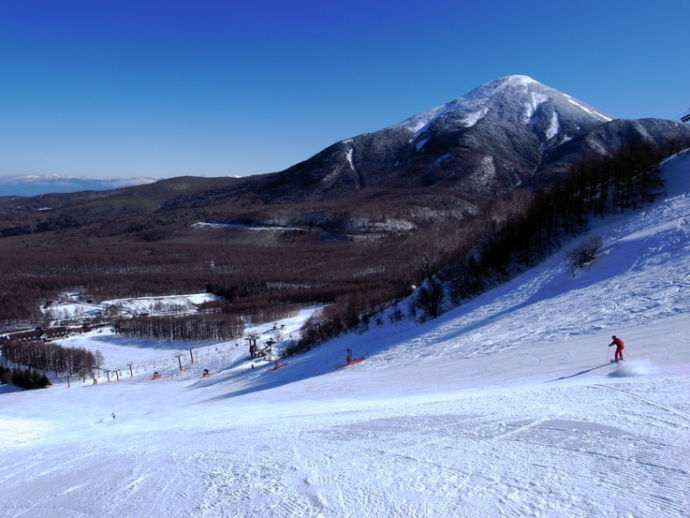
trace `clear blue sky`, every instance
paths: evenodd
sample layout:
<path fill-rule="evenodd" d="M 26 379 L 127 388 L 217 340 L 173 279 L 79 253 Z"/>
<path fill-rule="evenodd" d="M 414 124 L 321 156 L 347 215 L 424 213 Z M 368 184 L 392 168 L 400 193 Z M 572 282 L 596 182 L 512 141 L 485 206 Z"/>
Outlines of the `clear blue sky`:
<path fill-rule="evenodd" d="M 307 158 L 337 140 L 385 127 L 462 95 L 482 83 L 507 74 L 525 74 L 621 118 L 655 117 L 678 118 L 690 105 L 690 0 L 583 0 L 573 1 L 457 0 L 453 1 L 325 0 L 181 1 L 167 0 L 0 0 L 0 175 L 54 173 L 79 176 L 107 177 L 200 175 L 205 176 L 243 175 L 280 170 Z"/>

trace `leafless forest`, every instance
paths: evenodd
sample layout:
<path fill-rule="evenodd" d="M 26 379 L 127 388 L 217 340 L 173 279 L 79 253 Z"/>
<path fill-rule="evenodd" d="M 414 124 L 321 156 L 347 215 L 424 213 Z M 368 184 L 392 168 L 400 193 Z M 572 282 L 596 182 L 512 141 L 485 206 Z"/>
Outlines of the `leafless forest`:
<path fill-rule="evenodd" d="M 138 296 L 180 294 L 204 291 L 221 295 L 224 300 L 201 308 L 206 324 L 190 321 L 166 332 L 162 321 L 140 324 L 151 333 L 180 333 L 179 329 L 204 329 L 214 335 L 240 333 L 228 319 L 247 314 L 259 319 L 308 303 L 331 304 L 327 312 L 305 328 L 303 347 L 365 322 L 384 306 L 411 293 L 412 286 L 423 286 L 417 290 L 417 305 L 424 318 L 437 316 L 445 294 L 456 304 L 507 277 L 516 267 L 529 267 L 560 243 L 563 238 L 585 230 L 589 218 L 644 205 L 664 190 L 657 163 L 677 149 L 672 143 L 662 149 L 642 142 L 630 142 L 612 156 L 586 158 L 558 180 L 537 189 L 517 188 L 499 197 L 482 202 L 472 214 L 462 213 L 450 219 L 445 199 L 439 198 L 438 215 L 409 231 L 346 238 L 293 230 L 258 231 L 233 228 L 214 228 L 194 233 L 177 233 L 164 225 L 160 234 L 140 233 L 95 237 L 85 229 L 61 229 L 0 237 L 0 270 L 3 274 L 0 290 L 0 317 L 5 324 L 40 321 L 39 307 L 66 290 L 78 290 L 97 300 Z M 446 292 L 439 287 L 438 281 L 446 281 Z M 370 199 L 367 211 L 374 210 Z"/>

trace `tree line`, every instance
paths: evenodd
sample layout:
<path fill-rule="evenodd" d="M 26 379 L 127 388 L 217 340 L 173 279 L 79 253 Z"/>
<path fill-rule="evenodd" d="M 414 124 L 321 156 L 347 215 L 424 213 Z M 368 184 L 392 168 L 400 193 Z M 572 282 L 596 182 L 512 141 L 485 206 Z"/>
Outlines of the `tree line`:
<path fill-rule="evenodd" d="M 171 316 L 147 316 L 118 321 L 115 327 L 116 333 L 127 336 L 139 338 L 152 338 L 162 340 L 196 341 L 201 340 L 229 340 L 241 337 L 244 332 L 244 322 L 242 318 L 236 315 L 213 314 L 209 315 Z"/>
<path fill-rule="evenodd" d="M 54 343 L 38 341 L 30 342 L 23 342 L 12 340 L 3 340 L 1 348 L 3 358 L 7 361 L 45 371 L 53 371 L 57 374 L 63 372 L 74 373 L 88 371 L 101 365 L 103 361 L 102 354 L 98 351 L 94 353 L 83 348 L 64 347 Z"/>
<path fill-rule="evenodd" d="M 624 144 L 614 155 L 590 157 L 575 165 L 568 173 L 537 192 L 521 186 L 500 199 L 488 200 L 459 219 L 431 218 L 426 226 L 402 235 L 364 241 L 313 242 L 300 237 L 260 243 L 219 241 L 212 244 L 175 242 L 118 243 L 103 241 L 97 247 L 85 240 L 80 246 L 64 246 L 58 241 L 32 248 L 32 254 L 26 255 L 21 236 L 0 241 L 0 269 L 3 273 L 3 284 L 0 288 L 0 320 L 30 322 L 40 318 L 39 305 L 62 291 L 80 287 L 98 300 L 113 298 L 207 291 L 226 297 L 224 302 L 208 304 L 203 309 L 202 319 L 247 315 L 255 321 L 285 312 L 295 304 L 330 304 L 325 312 L 308 323 L 304 330 L 304 347 L 354 327 L 366 324 L 379 309 L 410 294 L 412 286 L 418 286 L 416 308 L 431 318 L 442 312 L 444 296 L 455 304 L 482 291 L 519 270 L 535 264 L 565 239 L 586 229 L 590 218 L 640 206 L 651 201 L 662 189 L 658 162 L 676 149 L 672 145 L 659 149 L 642 140 Z M 149 321 L 122 323 L 122 332 L 172 339 L 180 335 L 191 340 L 229 336 L 219 330 L 223 325 L 181 322 L 177 324 Z"/>
<path fill-rule="evenodd" d="M 537 193 L 525 210 L 500 224 L 493 222 L 491 232 L 484 232 L 484 238 L 464 252 L 460 260 L 444 268 L 440 273 L 440 277 L 451 281 L 453 298 L 455 303 L 479 293 L 494 283 L 502 281 L 517 271 L 533 266 L 560 246 L 563 241 L 587 230 L 591 218 L 637 208 L 654 201 L 663 191 L 664 184 L 660 164 L 663 158 L 683 148 L 679 143 L 670 142 L 666 146 L 658 147 L 644 140 L 634 140 L 623 145 L 610 156 L 591 156 L 574 165 L 563 178 Z"/>
<path fill-rule="evenodd" d="M 25 253 L 30 244 L 23 245 L 11 239 L 0 239 L 0 269 L 3 273 L 3 281 L 0 287 L 0 324 L 39 323 L 44 317 L 39 308 L 48 301 L 57 299 L 60 293 L 77 289 L 88 294 L 96 301 L 128 297 L 184 294 L 207 291 L 221 293 L 228 288 L 227 296 L 240 311 L 245 312 L 261 297 L 274 298 L 279 304 L 332 302 L 339 296 L 358 292 L 374 284 L 385 284 L 403 276 L 409 265 L 409 254 L 400 251 L 396 242 L 386 241 L 366 243 L 330 242 L 281 242 L 276 244 L 186 243 L 148 243 L 94 244 L 87 241 L 71 246 L 62 245 L 57 237 L 54 243 L 31 247 L 31 254 Z"/>
<path fill-rule="evenodd" d="M 422 320 L 436 317 L 442 312 L 444 298 L 451 305 L 457 305 L 538 262 L 554 251 L 564 240 L 587 230 L 590 219 L 643 206 L 651 202 L 664 191 L 660 163 L 664 158 L 682 149 L 682 143 L 670 142 L 660 148 L 639 138 L 623 144 L 614 154 L 590 156 L 575 164 L 563 175 L 535 193 L 519 187 L 503 198 L 491 201 L 475 215 L 454 228 L 446 224 L 430 229 L 428 239 L 419 239 L 408 251 L 415 251 L 411 256 L 418 263 L 411 266 L 403 282 L 389 284 L 387 290 L 338 297 L 326 310 L 310 319 L 302 329 L 302 338 L 290 346 L 288 354 L 301 352 L 346 330 L 368 325 L 374 313 L 409 294 L 410 284 L 418 285 L 409 308 L 411 314 Z"/>
<path fill-rule="evenodd" d="M 45 388 L 51 384 L 47 376 L 43 373 L 31 369 L 9 368 L 4 366 L 0 366 L 0 383 L 4 384 L 11 383 L 17 386 L 28 389 L 39 388 Z"/>
<path fill-rule="evenodd" d="M 317 344 L 360 326 L 365 331 L 374 315 L 393 303 L 410 294 L 410 284 L 396 283 L 385 287 L 342 296 L 308 319 L 300 330 L 301 336 L 287 347 L 285 352 L 287 356 L 305 352 Z"/>

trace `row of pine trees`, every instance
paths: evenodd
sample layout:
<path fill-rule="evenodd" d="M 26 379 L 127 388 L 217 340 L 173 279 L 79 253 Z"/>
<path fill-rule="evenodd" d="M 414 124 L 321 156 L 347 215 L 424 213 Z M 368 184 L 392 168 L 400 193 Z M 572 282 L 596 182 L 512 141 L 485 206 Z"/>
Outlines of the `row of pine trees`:
<path fill-rule="evenodd" d="M 527 209 L 504 223 L 455 264 L 443 271 L 452 281 L 454 300 L 460 301 L 483 291 L 497 281 L 503 280 L 518 270 L 533 266 L 560 246 L 563 241 L 587 230 L 590 219 L 644 206 L 663 193 L 664 184 L 659 163 L 667 156 L 679 150 L 672 142 L 662 149 L 640 139 L 623 145 L 616 153 L 608 156 L 592 156 L 573 166 L 563 178 L 537 194 Z"/>
<path fill-rule="evenodd" d="M 244 321 L 239 315 L 214 314 L 212 315 L 168 316 L 159 317 L 155 316 L 140 317 L 119 321 L 114 328 L 118 334 L 139 338 L 150 338 L 162 340 L 178 340 L 185 341 L 208 340 L 231 340 L 242 336 L 244 332 Z"/>
<path fill-rule="evenodd" d="M 644 206 L 663 193 L 664 184 L 660 164 L 663 159 L 683 148 L 681 143 L 670 142 L 661 147 L 640 139 L 626 142 L 612 155 L 593 155 L 580 161 L 541 191 L 531 192 L 519 187 L 505 199 L 495 201 L 489 218 L 479 215 L 466 221 L 454 242 L 451 234 L 434 245 L 444 250 L 443 257 L 430 258 L 425 255 L 422 268 L 424 278 L 409 309 L 411 315 L 420 320 L 437 317 L 448 304 L 457 305 L 521 271 L 536 264 L 558 248 L 565 240 L 586 231 L 591 219 Z M 362 294 L 362 297 L 342 297 L 321 314 L 306 323 L 301 340 L 292 347 L 290 352 L 301 352 L 324 340 L 356 327 L 367 326 L 369 317 L 382 306 L 375 294 Z"/>
<path fill-rule="evenodd" d="M 87 372 L 101 365 L 103 358 L 100 352 L 94 353 L 83 348 L 64 347 L 54 343 L 38 341 L 28 342 L 9 340 L 4 340 L 1 347 L 2 356 L 5 361 L 45 371 L 53 371 L 57 373 L 71 373 Z"/>
<path fill-rule="evenodd" d="M 51 384 L 47 376 L 43 373 L 31 369 L 11 368 L 0 366 L 0 383 L 6 384 L 8 383 L 12 383 L 17 386 L 28 389 L 39 388 L 45 388 Z"/>

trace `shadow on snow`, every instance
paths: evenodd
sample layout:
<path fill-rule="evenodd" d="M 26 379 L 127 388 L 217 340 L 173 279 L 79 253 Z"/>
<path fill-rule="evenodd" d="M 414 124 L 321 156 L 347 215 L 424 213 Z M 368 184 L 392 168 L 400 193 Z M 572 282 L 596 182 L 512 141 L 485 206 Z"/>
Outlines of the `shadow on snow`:
<path fill-rule="evenodd" d="M 575 378 L 575 377 L 583 375 L 598 369 L 611 365 L 610 361 L 605 363 L 588 369 L 586 369 L 571 375 L 567 376 L 562 376 L 558 378 L 546 381 L 551 382 L 559 381 L 567 379 Z"/>

